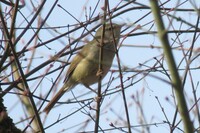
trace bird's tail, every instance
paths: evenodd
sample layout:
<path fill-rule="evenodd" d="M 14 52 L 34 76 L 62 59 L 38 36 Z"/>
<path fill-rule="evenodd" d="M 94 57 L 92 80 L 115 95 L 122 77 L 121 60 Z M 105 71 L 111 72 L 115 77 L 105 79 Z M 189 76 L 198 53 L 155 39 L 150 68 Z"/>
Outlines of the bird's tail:
<path fill-rule="evenodd" d="M 43 111 L 46 112 L 47 115 L 50 111 L 58 101 L 63 95 L 66 91 L 70 89 L 72 87 L 67 86 L 67 84 L 64 84 L 64 85 L 57 93 L 53 98 L 44 109 Z"/>

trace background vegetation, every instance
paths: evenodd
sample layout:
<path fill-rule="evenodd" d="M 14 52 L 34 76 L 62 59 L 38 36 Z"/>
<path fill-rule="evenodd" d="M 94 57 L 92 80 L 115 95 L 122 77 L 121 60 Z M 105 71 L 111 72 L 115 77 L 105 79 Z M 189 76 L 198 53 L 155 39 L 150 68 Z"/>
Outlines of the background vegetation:
<path fill-rule="evenodd" d="M 175 1 L 167 0 L 146 0 L 142 1 L 132 0 L 99 0 L 85 1 L 75 0 L 71 1 L 59 0 L 50 1 L 44 0 L 28 0 L 30 1 L 18 0 L 12 1 L 0 0 L 0 75 L 1 98 L 0 109 L 0 132 L 46 132 L 50 133 L 61 132 L 127 132 L 152 133 L 159 132 L 174 133 L 185 132 L 190 133 L 195 131 L 198 132 L 200 123 L 199 104 L 199 63 L 199 8 L 200 2 L 193 0 L 179 0 Z M 68 65 L 75 54 L 81 49 L 84 44 L 91 40 L 96 30 L 105 18 L 110 22 L 125 24 L 121 32 L 121 38 L 112 68 L 103 81 L 101 85 L 101 94 L 102 98 L 99 109 L 96 105 L 98 101 L 97 95 L 81 85 L 77 86 L 71 91 L 65 94 L 54 109 L 47 115 L 42 111 L 47 103 L 55 94 L 62 85 Z M 96 91 L 98 91 L 98 84 L 90 86 Z"/>

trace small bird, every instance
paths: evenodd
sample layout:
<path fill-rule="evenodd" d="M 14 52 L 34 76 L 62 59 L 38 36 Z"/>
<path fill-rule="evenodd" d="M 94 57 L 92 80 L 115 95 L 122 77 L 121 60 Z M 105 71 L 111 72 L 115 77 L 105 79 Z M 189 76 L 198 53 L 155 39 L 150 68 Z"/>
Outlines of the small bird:
<path fill-rule="evenodd" d="M 73 88 L 78 84 L 82 84 L 86 86 L 88 86 L 98 82 L 99 76 L 97 75 L 99 68 L 99 61 L 100 47 L 102 35 L 103 27 L 102 25 L 97 31 L 92 41 L 88 42 L 72 60 L 66 75 L 63 86 L 48 104 L 45 108 L 44 111 L 48 114 L 53 107 L 66 91 L 68 91 Z M 108 72 L 112 64 L 115 54 L 115 43 L 118 44 L 119 42 L 120 36 L 120 32 L 122 25 L 118 25 L 118 24 L 113 23 L 111 24 L 105 24 L 104 37 L 102 49 L 102 62 L 101 60 L 102 70 L 101 74 L 102 80 Z"/>

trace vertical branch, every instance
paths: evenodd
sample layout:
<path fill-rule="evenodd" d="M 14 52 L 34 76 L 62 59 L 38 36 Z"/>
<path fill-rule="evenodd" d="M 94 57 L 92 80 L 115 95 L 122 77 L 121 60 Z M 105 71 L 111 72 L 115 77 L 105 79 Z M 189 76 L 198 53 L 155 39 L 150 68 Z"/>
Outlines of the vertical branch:
<path fill-rule="evenodd" d="M 196 89 L 195 91 L 194 83 L 192 81 L 193 81 L 192 76 L 192 74 L 190 70 L 190 64 L 192 63 L 191 59 L 194 47 L 194 45 L 198 35 L 197 35 L 200 19 L 200 17 L 198 16 L 196 24 L 195 30 L 192 41 L 192 44 L 190 48 L 188 59 L 185 72 L 183 78 L 183 85 L 185 85 L 187 76 L 189 72 L 190 79 L 191 81 L 191 85 L 193 90 L 193 95 L 195 102 L 197 102 Z M 198 122 L 200 125 L 200 120 L 199 107 L 197 103 L 196 105 L 197 115 Z"/>
<path fill-rule="evenodd" d="M 101 90 L 101 85 L 102 75 L 101 77 L 102 69 L 102 62 L 103 56 L 104 52 L 103 54 L 104 37 L 105 25 L 107 10 L 108 4 L 108 0 L 105 0 L 104 6 L 103 10 L 104 8 L 103 22 L 102 20 L 103 25 L 101 37 L 101 40 L 99 50 L 100 48 L 99 53 L 99 69 L 97 73 L 97 76 L 99 76 L 98 83 L 97 101 L 96 114 L 95 128 L 94 132 L 97 133 L 98 133 L 99 122 L 100 116 L 100 109 L 102 97 Z"/>
<path fill-rule="evenodd" d="M 123 76 L 121 67 L 120 60 L 119 56 L 116 41 L 115 43 L 114 41 L 115 47 L 115 49 L 117 60 L 119 71 L 120 78 L 121 90 L 124 104 L 125 112 L 126 112 L 126 116 L 128 127 L 128 132 L 131 133 L 131 126 L 130 121 L 128 108 L 126 98 L 125 90 L 123 82 Z M 113 37 L 114 39 L 114 35 L 113 33 Z M 109 9 L 108 11 L 110 11 Z M 115 39 L 113 40 L 115 41 Z M 111 22 L 111 19 L 110 20 Z"/>
<path fill-rule="evenodd" d="M 40 119 L 39 115 L 37 111 L 37 109 L 34 102 L 31 92 L 30 92 L 28 84 L 27 84 L 25 76 L 21 67 L 20 63 L 18 59 L 18 57 L 15 50 L 14 46 L 11 39 L 12 39 L 11 36 L 12 32 L 11 34 L 9 34 L 8 29 L 4 20 L 4 19 L 1 8 L 0 9 L 0 18 L 2 23 L 3 29 L 5 33 L 5 36 L 8 41 L 8 45 L 11 50 L 12 53 L 16 64 L 17 70 L 18 70 L 20 74 L 20 78 L 22 78 L 22 82 L 24 83 L 22 83 L 25 89 L 26 90 L 29 97 L 30 102 L 33 108 L 35 117 L 36 117 L 39 127 L 40 131 L 41 132 L 43 133 L 44 132 L 42 123 Z M 16 6 L 17 4 L 17 3 L 20 1 L 16 2 Z M 18 8 L 18 6 L 15 7 Z"/>
<path fill-rule="evenodd" d="M 167 63 L 171 74 L 172 84 L 173 85 L 177 101 L 178 110 L 180 114 L 183 121 L 184 127 L 184 129 L 186 133 L 190 133 L 194 131 L 193 125 L 190 119 L 187 107 L 186 101 L 184 96 L 182 83 L 177 70 L 174 58 L 172 53 L 171 48 L 169 44 L 167 32 L 164 26 L 161 15 L 160 14 L 160 9 L 156 0 L 150 0 L 151 8 L 152 11 L 154 16 L 158 31 L 158 35 L 163 47 L 165 58 L 166 56 Z"/>
<path fill-rule="evenodd" d="M 11 20 L 12 20 L 11 24 L 10 35 L 11 38 L 9 39 L 12 39 L 12 42 L 15 42 L 15 23 L 17 15 L 18 10 L 18 6 L 19 0 L 15 3 L 14 8 L 14 10 L 12 12 L 12 16 L 13 16 Z M 34 111 L 32 107 L 31 108 L 31 103 L 28 97 L 24 96 L 19 96 L 19 97 L 21 101 L 25 107 L 29 115 L 30 116 L 34 116 Z M 11 67 L 14 73 L 13 72 L 14 78 L 14 80 L 20 79 L 20 77 L 21 77 L 19 72 L 18 69 L 16 62 L 13 62 L 11 65 Z M 39 125 L 36 119 L 34 119 L 32 123 L 32 127 L 34 131 L 37 131 L 39 129 Z M 24 91 L 25 89 L 24 90 L 24 85 L 23 83 L 20 83 L 17 85 L 20 89 L 21 87 Z M 10 61 L 14 60 L 13 56 L 11 56 L 10 59 Z M 10 50 L 9 46 L 8 49 Z"/>

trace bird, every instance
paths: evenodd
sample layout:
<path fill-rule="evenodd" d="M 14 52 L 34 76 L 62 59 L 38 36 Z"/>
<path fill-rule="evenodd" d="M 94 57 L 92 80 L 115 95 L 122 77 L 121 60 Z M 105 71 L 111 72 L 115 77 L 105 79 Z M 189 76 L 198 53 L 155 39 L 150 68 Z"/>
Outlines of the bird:
<path fill-rule="evenodd" d="M 102 58 L 101 62 L 102 68 L 101 75 L 101 79 L 103 79 L 106 75 L 110 69 L 111 66 L 115 55 L 116 47 L 118 45 L 120 38 L 120 32 L 123 25 L 118 24 L 114 23 L 106 23 L 104 27 L 102 26 L 97 30 L 95 35 L 94 38 L 85 45 L 83 47 L 72 60 L 66 74 L 66 78 L 64 80 L 64 84 L 61 88 L 53 98 L 47 105 L 44 109 L 44 112 L 49 113 L 50 111 L 58 101 L 65 93 L 73 88 L 77 85 L 80 84 L 84 85 L 88 87 L 93 84 L 98 82 L 99 78 L 97 74 L 99 69 L 99 59 L 101 43 L 102 35 L 103 30 L 104 34 L 102 46 Z"/>

